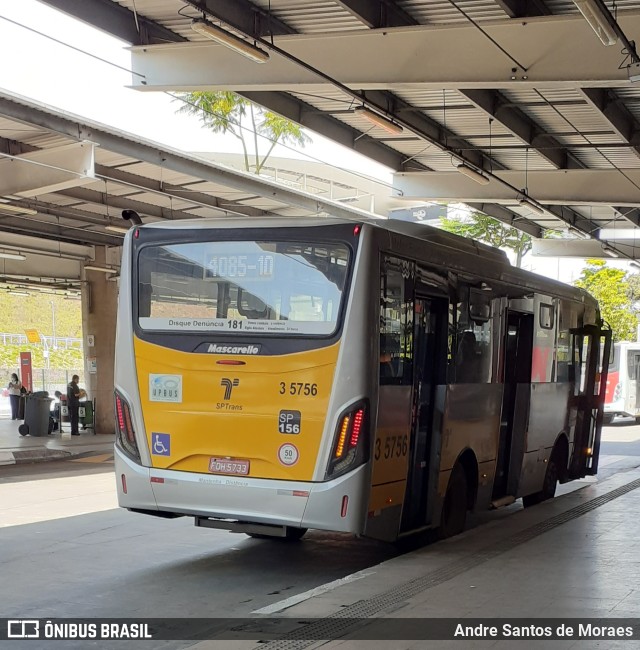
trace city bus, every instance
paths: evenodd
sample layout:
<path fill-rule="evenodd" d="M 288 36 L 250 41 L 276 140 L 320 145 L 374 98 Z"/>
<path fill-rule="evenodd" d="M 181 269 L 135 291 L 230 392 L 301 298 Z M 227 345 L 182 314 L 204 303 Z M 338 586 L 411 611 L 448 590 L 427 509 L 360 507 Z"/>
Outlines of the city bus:
<path fill-rule="evenodd" d="M 604 407 L 604 424 L 610 424 L 616 416 L 633 417 L 640 422 L 640 343 L 632 342 L 616 342 L 613 347 L 613 358 L 609 365 Z"/>
<path fill-rule="evenodd" d="M 526 507 L 554 496 L 557 484 L 597 472 L 610 332 L 601 319 L 596 301 L 582 290 L 512 267 L 502 251 L 428 226 L 389 220 L 263 217 L 166 222 L 133 226 L 124 240 L 117 326 L 115 378 L 116 439 L 115 454 L 119 505 L 134 512 L 163 517 L 191 516 L 197 526 L 225 529 L 258 537 L 298 539 L 309 529 L 343 532 L 390 542 L 434 527 L 443 538 L 463 531 L 468 511 L 502 507 L 522 498 Z"/>

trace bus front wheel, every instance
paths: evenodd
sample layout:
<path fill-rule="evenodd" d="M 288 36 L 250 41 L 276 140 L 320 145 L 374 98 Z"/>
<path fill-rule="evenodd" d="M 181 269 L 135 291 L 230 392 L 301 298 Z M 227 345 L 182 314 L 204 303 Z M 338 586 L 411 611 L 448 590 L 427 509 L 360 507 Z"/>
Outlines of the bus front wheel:
<path fill-rule="evenodd" d="M 547 500 L 552 499 L 555 495 L 557 484 L 560 477 L 559 468 L 556 453 L 553 453 L 547 465 L 542 490 L 536 493 L 523 497 L 523 504 L 525 508 L 532 506 Z"/>
<path fill-rule="evenodd" d="M 439 531 L 440 538 L 444 539 L 461 533 L 465 527 L 468 503 L 467 477 L 462 465 L 458 463 L 455 465 L 449 480 L 443 506 Z"/>

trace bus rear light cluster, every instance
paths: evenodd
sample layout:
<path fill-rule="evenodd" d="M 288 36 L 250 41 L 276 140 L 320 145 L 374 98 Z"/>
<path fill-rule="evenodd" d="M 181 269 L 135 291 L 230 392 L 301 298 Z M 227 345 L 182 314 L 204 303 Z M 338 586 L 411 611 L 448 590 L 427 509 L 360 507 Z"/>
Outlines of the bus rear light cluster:
<path fill-rule="evenodd" d="M 116 391 L 115 396 L 116 424 L 116 444 L 129 456 L 138 463 L 140 460 L 140 455 L 137 444 L 131 416 L 131 411 L 129 405 L 123 396 Z"/>
<path fill-rule="evenodd" d="M 339 418 L 332 452 L 325 478 L 334 478 L 351 470 L 364 463 L 368 458 L 368 449 L 366 431 L 366 405 L 360 402 L 343 413 Z"/>
<path fill-rule="evenodd" d="M 617 401 L 621 399 L 622 397 L 622 385 L 621 383 L 617 383 L 615 387 L 613 397 L 613 401 Z"/>

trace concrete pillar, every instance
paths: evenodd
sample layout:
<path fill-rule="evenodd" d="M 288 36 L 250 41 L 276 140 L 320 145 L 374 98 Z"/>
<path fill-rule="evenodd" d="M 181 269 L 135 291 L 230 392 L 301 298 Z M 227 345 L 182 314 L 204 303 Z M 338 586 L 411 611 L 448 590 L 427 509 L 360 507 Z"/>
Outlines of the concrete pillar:
<path fill-rule="evenodd" d="M 115 421 L 113 401 L 114 379 L 114 362 L 118 283 L 113 280 L 114 274 L 93 270 L 83 270 L 84 280 L 82 287 L 82 313 L 85 365 L 85 386 L 90 398 L 96 398 L 95 429 L 96 434 L 115 434 Z M 88 263 L 92 266 L 108 267 L 113 265 L 108 263 L 108 252 L 106 247 L 95 246 L 95 261 Z"/>

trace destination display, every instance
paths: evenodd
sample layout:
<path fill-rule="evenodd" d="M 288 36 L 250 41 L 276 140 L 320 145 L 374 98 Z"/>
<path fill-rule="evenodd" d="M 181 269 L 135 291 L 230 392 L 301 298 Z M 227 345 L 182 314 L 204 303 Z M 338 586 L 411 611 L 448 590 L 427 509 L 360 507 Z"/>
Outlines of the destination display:
<path fill-rule="evenodd" d="M 205 253 L 204 266 L 204 278 L 209 280 L 230 279 L 270 280 L 274 276 L 275 255 L 263 252 L 258 253 L 238 254 L 221 254 Z"/>

